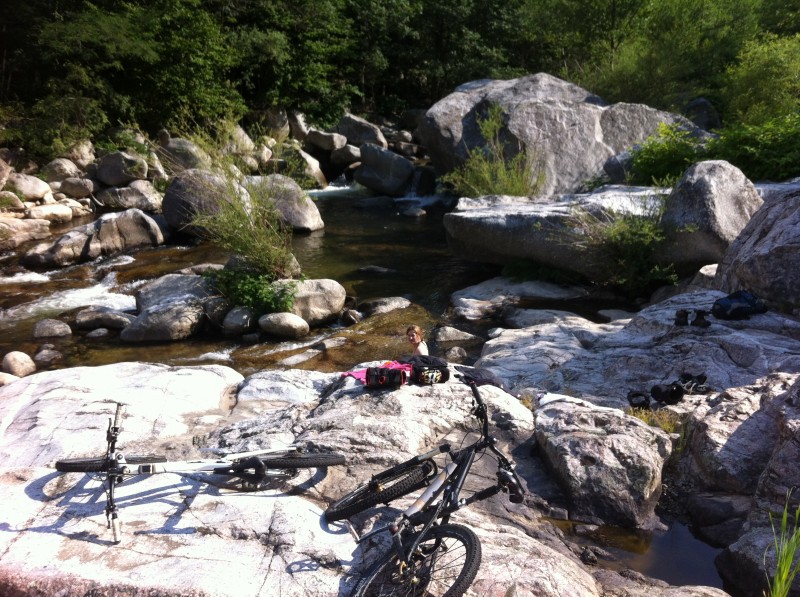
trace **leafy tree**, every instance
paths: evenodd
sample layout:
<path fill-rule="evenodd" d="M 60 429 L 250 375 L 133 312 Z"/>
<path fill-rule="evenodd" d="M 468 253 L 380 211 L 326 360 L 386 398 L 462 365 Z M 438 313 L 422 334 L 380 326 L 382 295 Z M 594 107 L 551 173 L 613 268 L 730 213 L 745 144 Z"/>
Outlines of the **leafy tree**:
<path fill-rule="evenodd" d="M 728 111 L 737 122 L 748 124 L 764 123 L 774 118 L 797 112 L 800 107 L 800 33 L 790 37 L 779 37 L 773 34 L 768 34 L 763 37 L 746 44 L 736 63 L 729 67 L 726 73 L 725 97 L 729 98 Z"/>

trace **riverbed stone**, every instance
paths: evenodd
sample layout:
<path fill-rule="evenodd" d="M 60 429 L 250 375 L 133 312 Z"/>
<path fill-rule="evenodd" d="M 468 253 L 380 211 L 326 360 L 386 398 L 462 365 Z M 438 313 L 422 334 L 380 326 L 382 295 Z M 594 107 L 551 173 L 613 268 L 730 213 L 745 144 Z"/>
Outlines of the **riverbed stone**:
<path fill-rule="evenodd" d="M 386 194 L 390 196 L 399 197 L 403 195 L 408 191 L 414 171 L 414 165 L 410 160 L 386 149 L 368 143 L 360 146 L 361 161 L 354 173 L 354 179 L 360 184 L 379 193 Z"/>
<path fill-rule="evenodd" d="M 12 191 L 19 195 L 26 201 L 37 201 L 42 199 L 48 195 L 53 194 L 48 183 L 41 179 L 32 175 L 16 172 L 12 172 L 8 177 L 5 185 L 4 190 Z"/>
<path fill-rule="evenodd" d="M 82 329 L 107 328 L 118 330 L 122 329 L 131 323 L 136 317 L 134 314 L 103 306 L 93 306 L 81 310 L 77 313 L 75 323 L 77 328 Z"/>
<path fill-rule="evenodd" d="M 296 291 L 293 306 L 291 312 L 305 320 L 312 328 L 334 320 L 339 314 L 344 306 L 346 298 L 346 290 L 339 282 L 329 279 L 314 279 L 312 280 L 287 281 L 281 283 L 295 285 Z"/>
<path fill-rule="evenodd" d="M 357 306 L 357 310 L 365 316 L 373 316 L 391 312 L 396 310 L 408 308 L 412 305 L 411 301 L 404 297 L 380 297 L 361 301 Z"/>
<path fill-rule="evenodd" d="M 0 371 L 0 387 L 10 384 L 21 378 L 18 376 L 4 371 Z"/>
<path fill-rule="evenodd" d="M 251 332 L 257 328 L 258 321 L 255 312 L 252 308 L 244 306 L 236 306 L 228 311 L 223 320 L 222 325 L 223 336 L 232 337 L 242 336 Z"/>
<path fill-rule="evenodd" d="M 22 351 L 11 351 L 4 355 L 2 363 L 2 371 L 17 377 L 24 377 L 36 372 L 36 366 L 32 358 Z"/>
<path fill-rule="evenodd" d="M 14 249 L 23 244 L 33 240 L 41 240 L 50 236 L 50 221 L 41 219 L 21 219 L 0 217 L 0 250 L 4 251 Z"/>
<path fill-rule="evenodd" d="M 143 180 L 147 178 L 147 174 L 148 168 L 146 160 L 141 156 L 120 151 L 115 151 L 102 156 L 96 163 L 96 177 L 105 185 L 111 187 L 123 186 L 135 180 L 139 179 Z"/>
<path fill-rule="evenodd" d="M 56 337 L 72 336 L 72 331 L 69 325 L 65 322 L 55 319 L 48 319 L 39 320 L 34 326 L 33 331 L 33 338 Z"/>
<path fill-rule="evenodd" d="M 163 198 L 150 181 L 146 180 L 133 180 L 126 186 L 112 187 L 104 190 L 97 195 L 97 200 L 108 207 L 115 209 L 126 209 L 135 208 L 147 212 L 160 212 Z"/>
<path fill-rule="evenodd" d="M 258 325 L 267 335 L 283 338 L 295 339 L 300 338 L 308 334 L 310 330 L 309 324 L 302 318 L 292 313 L 272 313 L 261 316 L 258 320 Z"/>
<path fill-rule="evenodd" d="M 71 177 L 62 181 L 60 191 L 71 197 L 80 199 L 89 196 L 93 193 L 98 192 L 100 187 L 98 183 L 92 179 L 79 177 Z"/>
<path fill-rule="evenodd" d="M 324 224 L 317 206 L 304 190 L 292 178 L 279 174 L 274 174 L 266 176 L 248 176 L 244 178 L 244 187 L 252 194 L 262 193 L 271 199 L 281 215 L 281 219 L 295 231 L 300 232 L 311 232 L 323 229 Z"/>
<path fill-rule="evenodd" d="M 55 182 L 60 182 L 68 178 L 81 176 L 81 169 L 73 162 L 66 158 L 56 158 L 45 165 L 42 169 L 41 174 L 48 183 Z"/>
<path fill-rule="evenodd" d="M 69 206 L 58 203 L 38 205 L 26 210 L 26 218 L 38 220 L 46 220 L 56 224 L 61 224 L 69 222 L 73 219 L 73 211 Z"/>

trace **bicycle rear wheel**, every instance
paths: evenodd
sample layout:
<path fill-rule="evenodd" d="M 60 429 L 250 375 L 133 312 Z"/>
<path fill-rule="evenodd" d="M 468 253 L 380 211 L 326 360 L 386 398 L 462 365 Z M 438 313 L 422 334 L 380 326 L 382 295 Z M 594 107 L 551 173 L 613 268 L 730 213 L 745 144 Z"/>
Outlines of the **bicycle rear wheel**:
<path fill-rule="evenodd" d="M 331 504 L 325 511 L 325 517 L 327 521 L 331 522 L 347 518 L 379 504 L 387 504 L 391 501 L 410 493 L 424 486 L 427 478 L 435 471 L 434 465 L 428 461 L 402 470 L 395 475 L 384 479 L 379 483 L 369 482 L 360 486 L 352 492 Z"/>
<path fill-rule="evenodd" d="M 108 470 L 109 466 L 109 461 L 105 458 L 73 458 L 57 460 L 55 464 L 56 470 L 62 472 L 104 472 Z M 132 465 L 136 465 L 152 463 L 160 463 L 168 461 L 165 457 L 157 455 L 150 456 L 126 456 L 126 462 Z"/>
<path fill-rule="evenodd" d="M 432 527 L 411 557 L 408 567 L 401 568 L 397 555 L 391 552 L 382 558 L 357 584 L 351 597 L 413 597 L 460 597 L 469 589 L 477 574 L 481 561 L 481 548 L 479 540 L 472 530 L 461 525 L 445 524 L 437 527 Z"/>
<path fill-rule="evenodd" d="M 278 454 L 274 456 L 265 456 L 259 457 L 266 468 L 279 469 L 316 468 L 345 464 L 345 457 L 337 453 L 289 453 Z"/>

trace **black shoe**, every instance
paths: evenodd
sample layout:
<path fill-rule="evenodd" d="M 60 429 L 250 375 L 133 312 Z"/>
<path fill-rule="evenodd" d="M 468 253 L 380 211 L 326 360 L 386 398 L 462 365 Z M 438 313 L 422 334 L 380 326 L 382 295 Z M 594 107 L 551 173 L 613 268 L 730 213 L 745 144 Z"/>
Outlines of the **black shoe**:
<path fill-rule="evenodd" d="M 685 392 L 684 388 L 679 383 L 675 382 L 671 384 L 662 384 L 654 385 L 651 389 L 651 395 L 656 401 L 671 405 L 676 404 L 682 400 Z"/>
<path fill-rule="evenodd" d="M 632 390 L 628 393 L 627 398 L 629 403 L 632 408 L 641 408 L 646 409 L 650 407 L 650 396 L 645 393 L 646 392 Z"/>
<path fill-rule="evenodd" d="M 710 313 L 708 311 L 700 310 L 696 310 L 694 318 L 691 323 L 692 326 L 706 328 L 710 326 L 711 322 L 704 318 Z"/>
<path fill-rule="evenodd" d="M 675 314 L 675 326 L 683 326 L 688 325 L 688 318 L 689 312 L 684 309 L 678 309 Z"/>

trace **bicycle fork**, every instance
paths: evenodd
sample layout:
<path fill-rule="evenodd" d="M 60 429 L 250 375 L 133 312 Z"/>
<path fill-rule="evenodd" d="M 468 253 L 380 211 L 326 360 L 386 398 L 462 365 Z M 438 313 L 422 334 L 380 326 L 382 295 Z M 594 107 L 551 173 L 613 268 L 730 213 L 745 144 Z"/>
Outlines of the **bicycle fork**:
<path fill-rule="evenodd" d="M 107 496 L 105 512 L 108 528 L 112 530 L 113 543 L 118 544 L 121 540 L 121 527 L 116 504 L 114 498 L 115 486 L 123 480 L 122 472 L 126 464 L 124 454 L 116 451 L 116 441 L 121 430 L 120 423 L 124 407 L 122 403 L 117 403 L 113 423 L 110 418 L 107 433 L 107 441 L 108 445 L 106 458 L 106 462 L 108 467 L 106 480 L 107 484 L 106 492 Z"/>

